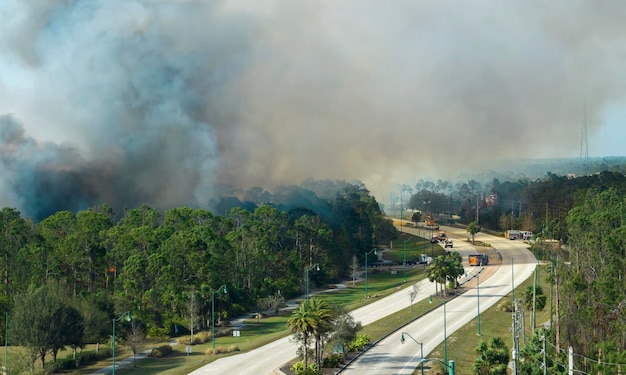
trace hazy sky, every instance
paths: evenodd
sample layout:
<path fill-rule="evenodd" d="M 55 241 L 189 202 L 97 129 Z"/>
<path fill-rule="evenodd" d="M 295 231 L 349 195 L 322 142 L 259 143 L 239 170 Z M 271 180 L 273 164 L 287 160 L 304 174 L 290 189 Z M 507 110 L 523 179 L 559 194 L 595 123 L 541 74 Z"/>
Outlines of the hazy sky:
<path fill-rule="evenodd" d="M 261 0 L 193 1 L 123 0 L 73 1 L 1 0 L 0 13 L 0 206 L 17 207 L 29 213 L 62 208 L 71 209 L 100 202 L 129 207 L 145 203 L 164 208 L 181 205 L 204 205 L 222 189 L 297 183 L 307 178 L 360 179 L 376 194 L 385 194 L 393 183 L 428 178 L 451 178 L 490 159 L 562 157 L 579 157 L 584 109 L 590 156 L 625 156 L 626 120 L 626 3 L 589 1 L 391 1 L 367 0 L 265 1 Z"/>

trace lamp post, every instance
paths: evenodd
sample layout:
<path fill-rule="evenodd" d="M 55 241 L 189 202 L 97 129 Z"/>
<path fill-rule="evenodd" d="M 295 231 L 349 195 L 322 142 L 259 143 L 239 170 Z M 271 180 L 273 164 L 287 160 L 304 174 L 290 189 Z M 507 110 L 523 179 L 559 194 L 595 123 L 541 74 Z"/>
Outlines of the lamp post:
<path fill-rule="evenodd" d="M 421 342 L 419 342 L 408 333 L 406 332 L 401 332 L 401 343 L 403 344 L 405 340 L 404 336 L 406 335 L 410 337 L 413 341 L 420 345 L 420 359 L 424 359 L 423 354 L 423 343 Z M 421 368 L 421 374 L 423 375 L 424 373 L 424 369 L 423 362 L 420 360 Z"/>
<path fill-rule="evenodd" d="M 479 274 L 476 275 L 477 281 L 477 308 L 478 312 L 477 319 L 477 335 L 480 336 L 481 336 L 480 325 L 480 289 Z"/>
<path fill-rule="evenodd" d="M 309 271 L 313 269 L 314 269 L 318 271 L 320 270 L 319 263 L 317 263 L 310 267 L 307 267 L 306 270 L 306 292 L 305 296 L 307 301 L 309 298 Z"/>
<path fill-rule="evenodd" d="M 215 352 L 215 302 L 215 294 L 221 290 L 222 289 L 224 289 L 224 294 L 228 294 L 227 293 L 226 285 L 222 285 L 221 287 L 216 290 L 211 292 L 212 296 L 212 315 L 211 313 L 212 321 L 212 325 L 211 323 L 212 331 L 212 345 L 213 355 Z"/>
<path fill-rule="evenodd" d="M 446 323 L 446 317 L 447 313 L 446 310 L 446 306 L 447 300 L 444 299 L 443 303 L 444 309 L 444 362 L 447 362 L 447 342 Z M 432 296 L 433 295 L 429 296 L 429 303 L 432 303 Z"/>
<path fill-rule="evenodd" d="M 121 315 L 117 318 L 113 318 L 112 321 L 112 374 L 114 375 L 115 373 L 116 366 L 115 361 L 115 347 L 116 339 L 115 337 L 116 323 L 125 317 L 127 321 L 131 320 L 130 312 L 128 311 Z"/>
<path fill-rule="evenodd" d="M 432 226 L 431 227 L 431 234 L 430 238 L 431 248 L 431 256 L 434 260 L 434 251 L 433 238 L 433 234 L 434 230 Z"/>
<path fill-rule="evenodd" d="M 378 249 L 374 248 L 368 252 L 365 253 L 365 298 L 368 298 L 368 254 L 372 253 L 373 251 L 374 255 L 377 255 L 377 250 Z"/>
<path fill-rule="evenodd" d="M 441 363 L 445 366 L 450 370 L 449 373 L 451 375 L 455 375 L 455 361 L 453 360 L 448 361 L 450 362 L 441 361 L 437 359 L 433 358 L 422 358 L 419 362 L 423 364 L 425 362 L 431 361 L 435 361 Z"/>
<path fill-rule="evenodd" d="M 446 323 L 447 314 L 446 309 L 446 305 L 447 301 L 445 299 L 443 303 L 444 307 L 444 363 L 447 363 L 447 342 Z M 454 374 L 454 371 L 452 371 L 452 374 Z"/>
<path fill-rule="evenodd" d="M 403 241 L 404 243 L 404 260 L 403 264 L 404 270 L 404 282 L 408 281 L 407 280 L 407 274 L 406 265 L 407 259 L 406 261 L 407 256 L 406 249 L 406 244 L 408 240 L 408 239 Z"/>
<path fill-rule="evenodd" d="M 4 370 L 8 372 L 8 351 L 7 347 L 8 343 L 8 312 L 5 312 L 5 340 L 4 347 L 5 345 L 4 356 Z"/>

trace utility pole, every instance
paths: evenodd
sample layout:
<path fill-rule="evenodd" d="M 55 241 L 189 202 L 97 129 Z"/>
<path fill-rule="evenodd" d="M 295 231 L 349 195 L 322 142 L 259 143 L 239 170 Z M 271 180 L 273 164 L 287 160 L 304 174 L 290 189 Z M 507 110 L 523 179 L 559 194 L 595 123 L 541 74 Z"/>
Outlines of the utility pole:
<path fill-rule="evenodd" d="M 519 341 L 520 326 L 519 322 L 521 318 L 520 309 L 519 310 L 516 300 L 513 306 L 513 312 L 512 316 L 513 320 L 512 330 L 513 336 L 513 347 L 512 351 L 513 367 L 513 375 L 518 375 L 518 367 Z"/>
<path fill-rule="evenodd" d="M 546 344 L 545 329 L 542 337 L 543 347 L 543 374 L 546 375 L 547 375 L 547 363 L 546 359 L 547 355 L 546 350 Z"/>
<path fill-rule="evenodd" d="M 531 336 L 534 335 L 536 324 L 536 296 L 537 282 L 537 278 L 538 264 L 535 269 L 533 287 L 533 294 L 531 322 Z"/>
<path fill-rule="evenodd" d="M 479 224 L 479 197 L 477 194 L 476 203 L 476 223 Z"/>
<path fill-rule="evenodd" d="M 573 348 L 570 346 L 569 345 L 568 352 L 568 375 L 573 375 Z"/>

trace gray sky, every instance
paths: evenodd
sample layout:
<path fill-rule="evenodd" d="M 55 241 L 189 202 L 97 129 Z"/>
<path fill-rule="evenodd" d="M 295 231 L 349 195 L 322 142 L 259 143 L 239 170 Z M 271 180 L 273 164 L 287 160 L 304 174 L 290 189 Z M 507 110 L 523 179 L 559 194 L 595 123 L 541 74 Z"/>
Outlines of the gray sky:
<path fill-rule="evenodd" d="M 626 64 L 626 3 L 587 1 L 340 1 L 334 0 L 298 1 L 143 1 L 123 0 L 71 1 L 1 0 L 0 9 L 0 205 L 31 210 L 35 200 L 102 201 L 131 207 L 143 203 L 163 207 L 204 204 L 223 186 L 242 188 L 298 183 L 307 178 L 360 179 L 376 194 L 385 195 L 394 183 L 427 178 L 451 178 L 490 159 L 564 157 L 579 156 L 582 115 L 585 107 L 590 156 L 624 156 Z"/>

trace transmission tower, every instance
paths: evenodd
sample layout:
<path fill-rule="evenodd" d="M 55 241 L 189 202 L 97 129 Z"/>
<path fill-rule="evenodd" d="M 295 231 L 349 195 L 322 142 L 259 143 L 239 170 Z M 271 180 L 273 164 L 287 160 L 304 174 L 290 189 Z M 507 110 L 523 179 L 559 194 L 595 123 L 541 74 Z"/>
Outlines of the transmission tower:
<path fill-rule="evenodd" d="M 587 123 L 586 102 L 584 105 L 581 124 L 580 152 L 580 161 L 587 163 L 589 158 L 588 148 L 587 127 Z"/>

